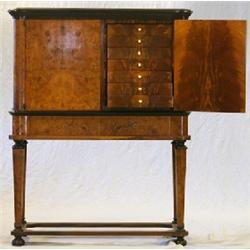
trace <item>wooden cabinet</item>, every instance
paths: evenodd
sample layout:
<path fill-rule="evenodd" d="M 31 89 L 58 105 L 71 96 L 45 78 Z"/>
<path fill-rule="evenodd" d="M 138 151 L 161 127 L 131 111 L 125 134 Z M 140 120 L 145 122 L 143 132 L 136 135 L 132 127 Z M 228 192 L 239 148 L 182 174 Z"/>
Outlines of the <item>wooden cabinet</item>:
<path fill-rule="evenodd" d="M 85 236 L 102 235 L 160 235 L 174 237 L 177 244 L 186 245 L 184 238 L 188 233 L 184 228 L 184 204 L 186 157 L 185 141 L 190 139 L 188 132 L 188 111 L 245 112 L 245 56 L 246 22 L 242 20 L 187 20 L 192 11 L 184 9 L 160 10 L 118 9 L 17 9 L 9 11 L 15 20 L 15 61 L 14 84 L 14 109 L 10 112 L 13 116 L 13 131 L 10 138 L 14 140 L 13 153 L 15 196 L 15 224 L 13 245 L 24 245 L 23 235 L 81 235 Z M 172 140 L 173 162 L 173 191 L 174 217 L 171 223 L 139 222 L 123 223 L 34 223 L 25 221 L 25 178 L 27 147 L 27 141 L 40 139 L 83 139 L 111 139 Z M 32 227 L 84 227 L 85 231 L 33 231 Z M 129 227 L 135 230 L 104 231 L 86 230 L 86 227 Z M 150 230 L 138 230 L 143 226 Z"/>
<path fill-rule="evenodd" d="M 243 112 L 245 108 L 245 42 L 246 25 L 245 21 L 229 21 L 175 20 L 181 18 L 177 16 L 170 21 L 154 19 L 144 20 L 110 20 L 107 15 L 107 19 L 81 19 L 77 20 L 54 18 L 49 19 L 31 18 L 16 20 L 16 81 L 15 110 L 101 110 L 109 108 L 134 109 L 158 109 L 188 111 Z"/>

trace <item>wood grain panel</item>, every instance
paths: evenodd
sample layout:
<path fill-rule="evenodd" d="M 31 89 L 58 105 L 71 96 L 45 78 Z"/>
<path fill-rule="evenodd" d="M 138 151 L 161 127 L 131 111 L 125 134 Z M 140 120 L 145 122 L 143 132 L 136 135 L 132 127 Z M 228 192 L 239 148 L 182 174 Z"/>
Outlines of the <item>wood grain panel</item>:
<path fill-rule="evenodd" d="M 175 34 L 174 39 L 174 107 L 176 110 L 197 111 L 234 112 L 245 112 L 245 53 L 246 25 L 246 21 L 192 21 L 176 20 L 174 30 Z"/>
<path fill-rule="evenodd" d="M 147 84 L 153 83 L 171 83 L 172 81 L 172 72 L 162 71 L 108 71 L 108 83 L 128 83 L 128 82 L 140 84 L 139 83 Z"/>
<path fill-rule="evenodd" d="M 160 139 L 189 138 L 187 130 L 187 116 L 142 116 L 126 115 L 124 116 L 83 116 L 85 117 L 77 116 L 34 116 L 26 117 L 25 121 L 27 128 L 25 135 L 13 134 L 13 138 L 19 138 L 23 137 L 31 139 L 85 139 L 154 139 Z"/>
<path fill-rule="evenodd" d="M 100 110 L 100 72 L 101 68 L 100 61 L 100 21 L 96 20 L 26 20 L 26 86 L 25 91 L 26 103 L 26 110 Z"/>
<path fill-rule="evenodd" d="M 159 59 L 164 60 L 170 58 L 171 58 L 171 48 L 138 48 L 134 47 L 136 48 L 108 48 L 107 53 L 108 59 L 135 59 L 140 60 L 147 59 L 145 60 L 152 59 Z M 138 53 L 139 52 L 142 54 L 138 55 Z"/>
<path fill-rule="evenodd" d="M 165 58 L 164 60 L 154 59 L 143 60 L 137 59 L 129 59 L 131 60 L 125 59 L 120 59 L 116 60 L 110 59 L 108 61 L 108 70 L 111 71 L 136 71 L 140 70 L 145 71 L 143 70 L 156 71 L 161 71 L 159 70 L 167 71 L 171 71 L 172 69 L 172 63 L 171 58 Z"/>

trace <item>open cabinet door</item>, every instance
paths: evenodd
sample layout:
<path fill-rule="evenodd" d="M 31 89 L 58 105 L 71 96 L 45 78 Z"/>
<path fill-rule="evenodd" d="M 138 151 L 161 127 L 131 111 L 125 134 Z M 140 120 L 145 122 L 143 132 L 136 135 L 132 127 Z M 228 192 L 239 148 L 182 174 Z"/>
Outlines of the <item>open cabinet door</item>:
<path fill-rule="evenodd" d="M 177 20 L 174 24 L 174 109 L 184 111 L 202 111 L 225 112 L 245 112 L 245 67 L 246 21 L 240 21 L 189 20 Z"/>

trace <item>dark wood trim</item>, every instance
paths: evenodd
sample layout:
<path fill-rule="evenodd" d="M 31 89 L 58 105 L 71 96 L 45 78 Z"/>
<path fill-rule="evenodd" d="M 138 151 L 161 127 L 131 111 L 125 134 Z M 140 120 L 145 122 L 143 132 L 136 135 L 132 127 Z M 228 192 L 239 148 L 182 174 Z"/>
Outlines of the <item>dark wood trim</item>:
<path fill-rule="evenodd" d="M 21 236 L 34 235 L 52 235 L 79 236 L 131 236 L 135 237 L 140 236 L 165 236 L 178 237 L 182 237 L 188 235 L 188 232 L 184 230 L 182 231 L 175 230 L 161 231 L 134 231 L 136 230 L 130 231 L 55 231 L 57 230 L 51 231 L 42 231 L 24 230 L 23 232 L 12 234 L 13 235 Z"/>
<path fill-rule="evenodd" d="M 130 231 L 100 231 L 55 231 L 57 230 L 52 231 L 48 230 L 44 231 L 26 230 L 23 231 L 18 233 L 12 232 L 12 235 L 18 236 L 37 235 L 46 235 L 63 236 L 61 235 L 68 236 L 134 236 L 132 237 L 141 236 L 163 236 L 178 237 L 182 237 L 188 235 L 188 232 L 184 230 L 180 231 L 177 230 L 159 231 L 154 230 L 150 231 L 140 231 L 138 230 Z"/>
<path fill-rule="evenodd" d="M 144 228 L 142 227 L 149 228 L 151 227 L 156 228 L 173 228 L 173 224 L 171 223 L 167 223 L 161 222 L 163 223 L 151 222 L 112 222 L 114 223 L 108 222 L 93 223 L 91 222 L 86 223 L 66 222 L 30 222 L 26 224 L 26 228 L 43 227 L 94 227 L 92 228 L 101 227 L 127 227 Z"/>
<path fill-rule="evenodd" d="M 191 138 L 189 135 L 185 136 L 171 136 L 173 137 L 167 136 L 83 136 L 55 136 L 49 136 L 31 135 L 9 135 L 9 139 L 14 140 L 175 140 L 173 139 L 182 140 L 190 140 Z"/>
<path fill-rule="evenodd" d="M 192 13 L 192 11 L 188 9 L 106 9 L 76 8 L 19 8 L 8 11 L 11 16 L 16 19 L 22 18 L 29 19 L 111 19 L 120 20 L 124 19 L 155 20 L 166 20 L 170 21 L 174 19 L 187 19 Z"/>
<path fill-rule="evenodd" d="M 180 111 L 167 111 L 144 109 L 134 109 L 130 111 L 123 110 L 117 109 L 118 110 L 111 109 L 113 110 L 93 111 L 17 111 L 13 110 L 8 112 L 13 116 L 125 116 L 129 115 L 136 116 L 189 116 L 190 112 Z"/>

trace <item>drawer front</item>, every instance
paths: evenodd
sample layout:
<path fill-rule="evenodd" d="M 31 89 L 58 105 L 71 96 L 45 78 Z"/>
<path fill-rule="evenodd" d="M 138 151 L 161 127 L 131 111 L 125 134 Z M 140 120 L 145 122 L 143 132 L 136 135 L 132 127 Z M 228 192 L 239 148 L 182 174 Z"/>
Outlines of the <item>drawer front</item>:
<path fill-rule="evenodd" d="M 163 108 L 167 106 L 171 106 L 172 102 L 172 84 L 167 84 L 165 83 L 161 84 L 152 82 L 153 83 L 145 85 L 136 85 L 132 83 L 114 84 L 109 83 L 108 88 L 109 97 L 108 100 L 108 106 L 110 107 L 125 108 L 129 108 L 133 107 L 140 108 L 144 107 L 145 108 Z"/>
<path fill-rule="evenodd" d="M 153 108 L 168 109 L 173 106 L 172 97 L 172 26 L 168 24 L 139 24 L 108 24 L 107 33 L 107 106 L 110 108 Z"/>
<path fill-rule="evenodd" d="M 123 83 L 130 82 L 135 84 L 139 84 L 144 83 L 142 84 L 162 83 L 166 83 L 171 82 L 171 72 L 161 71 L 115 71 L 111 72 L 108 72 L 108 83 Z"/>
<path fill-rule="evenodd" d="M 164 59 L 154 59 L 142 60 L 138 61 L 138 59 L 129 59 L 131 60 L 125 59 L 112 59 L 108 60 L 108 70 L 111 71 L 136 71 L 140 70 L 145 71 L 143 70 L 157 71 L 161 71 L 162 70 L 167 71 L 171 71 L 171 58 L 168 58 Z"/>
<path fill-rule="evenodd" d="M 144 47 L 170 47 L 172 40 L 172 25 L 156 24 L 112 24 L 108 26 L 108 47 L 133 47 L 137 44 Z"/>
<path fill-rule="evenodd" d="M 130 24 L 122 23 L 120 24 L 108 24 L 108 35 L 109 39 L 116 36 L 120 36 L 121 35 L 126 36 L 129 34 L 135 36 L 159 36 L 172 38 L 172 25 L 170 24 L 150 24 L 140 23 Z"/>
<path fill-rule="evenodd" d="M 151 48 L 136 47 L 132 48 L 108 48 L 108 55 L 107 53 L 108 60 L 111 59 L 135 59 L 139 61 L 144 59 L 149 60 L 154 59 L 169 60 L 170 57 L 171 59 L 171 48 Z"/>
<path fill-rule="evenodd" d="M 134 47 L 136 43 L 137 44 L 144 47 L 170 47 L 172 42 L 173 41 L 169 38 L 161 36 L 156 36 L 152 37 L 148 36 L 136 37 L 137 36 L 132 37 L 128 36 L 116 36 L 111 39 L 109 39 L 109 48 L 113 48 L 128 47 Z"/>

